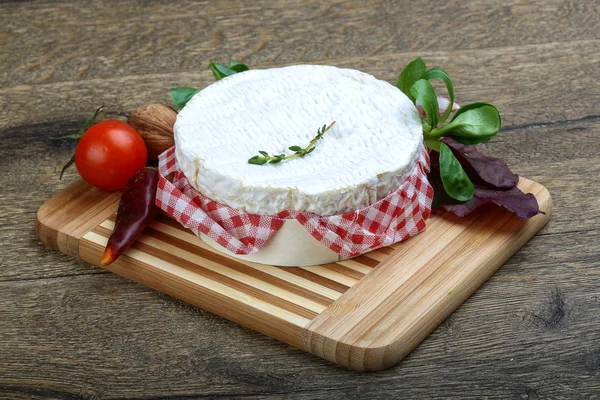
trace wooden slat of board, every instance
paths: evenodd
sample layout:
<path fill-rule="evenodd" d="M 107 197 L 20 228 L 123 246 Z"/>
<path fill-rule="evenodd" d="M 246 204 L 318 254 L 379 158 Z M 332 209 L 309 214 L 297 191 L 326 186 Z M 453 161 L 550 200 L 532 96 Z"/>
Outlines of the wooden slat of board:
<path fill-rule="evenodd" d="M 255 295 L 270 298 L 271 303 L 286 302 L 290 304 L 298 314 L 307 317 L 314 317 L 327 307 L 306 297 L 301 296 L 244 272 L 251 272 L 251 269 L 243 271 L 233 268 L 231 264 L 222 264 L 194 253 L 172 242 L 168 242 L 167 239 L 158 237 L 151 232 L 140 237 L 132 247 L 142 244 L 158 250 L 154 255 L 174 264 L 181 263 L 188 269 L 205 269 L 223 277 L 227 281 L 234 281 L 239 283 L 246 291 L 253 290 Z M 99 234 L 106 238 L 110 235 L 110 231 L 103 232 L 97 229 L 92 232 Z M 303 312 L 302 309 L 312 311 L 312 313 Z M 150 253 L 150 248 L 145 251 Z M 291 310 L 289 306 L 286 307 Z"/>
<path fill-rule="evenodd" d="M 360 272 L 355 269 L 345 265 L 338 263 L 331 263 L 329 264 L 325 264 L 322 266 L 332 271 L 338 273 L 356 280 L 357 282 L 364 277 L 365 273 Z"/>
<path fill-rule="evenodd" d="M 339 261 L 337 264 L 344 266 L 347 268 L 357 271 L 365 275 L 371 271 L 374 268 L 369 266 L 354 260 L 355 259 L 348 259 L 350 260 Z"/>
<path fill-rule="evenodd" d="M 297 268 L 303 269 L 317 275 L 321 276 L 330 280 L 346 286 L 350 287 L 357 283 L 359 279 L 352 278 L 348 276 L 330 269 L 325 266 L 317 265 L 319 266 L 299 267 Z"/>
<path fill-rule="evenodd" d="M 149 255 L 135 249 L 130 249 L 128 253 L 110 265 L 106 269 L 187 302 L 237 322 L 290 344 L 299 347 L 301 327 L 306 325 L 310 320 L 299 316 L 270 303 L 258 299 L 240 291 L 206 278 L 186 269 Z M 107 239 L 103 236 L 90 231 L 82 239 L 80 243 L 80 254 L 83 260 L 96 264 L 103 252 Z"/>
<path fill-rule="evenodd" d="M 309 280 L 316 282 L 321 285 L 338 292 L 341 294 L 348 290 L 349 286 L 335 281 L 328 278 L 312 272 L 311 268 L 297 268 L 281 267 L 277 266 L 275 267 L 287 272 L 303 278 Z"/>
<path fill-rule="evenodd" d="M 159 218 L 150 225 L 151 228 L 178 239 L 184 240 L 191 245 L 196 246 L 198 251 L 204 250 L 209 253 L 202 252 L 202 254 L 215 255 L 221 258 L 220 262 L 230 265 L 234 265 L 241 264 L 246 267 L 256 270 L 248 273 L 255 275 L 261 275 L 263 280 L 269 281 L 270 278 L 265 278 L 263 274 L 267 274 L 277 279 L 276 283 L 280 285 L 287 283 L 294 285 L 298 289 L 308 292 L 314 300 L 323 304 L 327 304 L 341 296 L 340 292 L 328 288 L 308 279 L 303 278 L 293 274 L 283 269 L 267 265 L 236 259 L 224 253 L 218 252 L 211 247 L 207 245 L 194 234 L 180 225 L 173 226 L 172 224 L 164 223 L 165 219 L 173 220 L 164 216 Z M 99 225 L 112 231 L 114 227 L 114 216 L 111 217 Z"/>
<path fill-rule="evenodd" d="M 318 283 L 292 273 L 283 268 L 279 268 L 271 266 L 255 263 L 246 262 L 246 265 L 257 270 L 294 284 L 295 285 L 325 297 L 333 301 L 341 296 L 341 293 L 319 284 Z"/>

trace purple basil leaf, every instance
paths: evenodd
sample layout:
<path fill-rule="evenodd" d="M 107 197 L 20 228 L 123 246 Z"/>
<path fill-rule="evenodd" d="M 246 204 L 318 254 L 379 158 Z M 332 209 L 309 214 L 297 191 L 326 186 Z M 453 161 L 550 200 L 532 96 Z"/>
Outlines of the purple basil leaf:
<path fill-rule="evenodd" d="M 479 152 L 475 145 L 464 145 L 449 137 L 445 137 L 440 140 L 450 147 L 472 181 L 475 184 L 483 185 L 498 189 L 509 189 L 515 187 L 519 180 L 519 177 L 511 171 L 505 161 L 501 159 L 486 156 Z"/>
<path fill-rule="evenodd" d="M 441 206 L 446 210 L 460 217 L 463 217 L 469 214 L 477 208 L 486 204 L 492 203 L 504 208 L 520 218 L 530 218 L 543 212 L 539 210 L 539 206 L 537 200 L 533 194 L 525 194 L 516 186 L 508 190 L 495 190 L 475 185 L 475 196 L 470 200 L 466 202 L 458 204 L 446 204 Z"/>

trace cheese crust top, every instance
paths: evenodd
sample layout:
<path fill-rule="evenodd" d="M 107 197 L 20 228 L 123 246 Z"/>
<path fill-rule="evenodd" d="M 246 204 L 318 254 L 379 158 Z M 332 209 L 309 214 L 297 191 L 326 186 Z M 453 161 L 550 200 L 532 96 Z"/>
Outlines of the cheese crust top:
<path fill-rule="evenodd" d="M 179 113 L 174 128 L 177 162 L 191 185 L 202 194 L 214 200 L 247 213 L 272 215 L 284 210 L 304 211 L 324 216 L 352 211 L 374 203 L 399 188 L 413 168 L 423 145 L 421 120 L 414 104 L 395 86 L 360 71 L 329 66 L 300 65 L 289 67 L 248 71 L 227 77 L 207 87 L 194 96 Z M 287 148 L 295 144 L 304 148 L 315 137 L 318 128 L 333 121 L 337 122 L 317 143 L 314 151 L 304 157 L 283 161 L 277 164 L 253 165 L 247 162 L 262 149 L 270 154 L 294 154 Z"/>

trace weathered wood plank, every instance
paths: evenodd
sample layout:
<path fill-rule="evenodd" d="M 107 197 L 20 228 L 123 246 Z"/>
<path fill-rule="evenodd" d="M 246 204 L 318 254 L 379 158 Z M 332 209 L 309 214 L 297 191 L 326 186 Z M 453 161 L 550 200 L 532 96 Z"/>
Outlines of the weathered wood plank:
<path fill-rule="evenodd" d="M 490 48 L 559 42 L 572 42 L 583 39 L 600 39 L 598 5 L 593 1 L 566 2 L 559 0 L 526 0 L 463 2 L 414 1 L 409 4 L 381 0 L 359 1 L 348 0 L 291 2 L 262 0 L 249 2 L 237 1 L 216 4 L 210 1 L 150 2 L 144 1 L 90 2 L 72 1 L 15 3 L 4 6 L 1 43 L 6 47 L 3 64 L 9 67 L 0 73 L 1 86 L 39 83 L 76 81 L 82 79 L 151 74 L 160 71 L 173 74 L 205 69 L 210 60 L 232 57 L 255 65 L 275 62 L 281 64 L 367 57 L 377 55 L 427 51 L 432 52 Z"/>
<path fill-rule="evenodd" d="M 486 101 L 494 103 L 502 113 L 504 126 L 535 124 L 577 119 L 597 115 L 600 96 L 600 40 L 584 40 L 572 42 L 472 50 L 423 50 L 369 57 L 347 57 L 314 61 L 314 63 L 327 64 L 362 70 L 394 83 L 401 68 L 417 56 L 422 56 L 431 65 L 443 66 L 453 78 L 458 103 L 464 104 L 476 101 Z M 176 86 L 194 86 L 203 87 L 214 82 L 214 78 L 206 66 L 180 72 L 175 72 L 161 69 L 148 74 L 121 75 L 106 77 L 92 77 L 74 81 L 13 85 L 0 89 L 0 98 L 6 102 L 0 109 L 0 127 L 5 127 L 79 117 L 83 119 L 101 104 L 107 105 L 108 109 L 124 113 L 148 102 L 171 103 L 168 88 Z M 249 64 L 257 68 L 287 65 L 277 62 Z"/>

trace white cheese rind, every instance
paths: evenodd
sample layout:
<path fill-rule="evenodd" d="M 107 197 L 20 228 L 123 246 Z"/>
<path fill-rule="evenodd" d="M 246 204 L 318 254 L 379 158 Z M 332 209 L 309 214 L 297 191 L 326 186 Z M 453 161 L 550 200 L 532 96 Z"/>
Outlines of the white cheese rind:
<path fill-rule="evenodd" d="M 359 71 L 326 66 L 301 65 L 282 68 L 247 71 L 216 82 L 195 95 L 179 114 L 174 128 L 177 160 L 186 177 L 194 188 L 207 197 L 245 212 L 270 215 L 285 210 L 305 211 L 325 216 L 351 211 L 374 203 L 399 187 L 413 168 L 422 145 L 422 125 L 416 108 L 402 92 L 392 85 Z M 292 145 L 306 146 L 315 135 L 318 127 L 333 121 L 337 123 L 317 144 L 316 150 L 303 158 L 266 165 L 251 165 L 246 161 L 261 150 L 274 154 L 293 154 L 286 148 Z"/>

